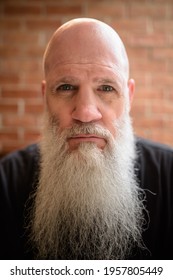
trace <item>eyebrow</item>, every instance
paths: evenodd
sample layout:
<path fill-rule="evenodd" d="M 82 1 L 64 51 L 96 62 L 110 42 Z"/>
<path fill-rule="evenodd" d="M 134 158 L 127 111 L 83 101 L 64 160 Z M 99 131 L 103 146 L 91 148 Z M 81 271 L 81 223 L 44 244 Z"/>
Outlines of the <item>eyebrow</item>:
<path fill-rule="evenodd" d="M 95 82 L 106 83 L 110 83 L 114 84 L 118 83 L 113 79 L 107 78 L 102 78 L 98 77 L 97 79 L 97 77 L 92 80 Z"/>
<path fill-rule="evenodd" d="M 118 82 L 116 80 L 108 78 L 103 78 L 97 77 L 93 79 L 93 82 L 106 83 L 118 84 Z M 59 82 L 80 82 L 80 79 L 76 78 L 78 77 L 70 76 L 65 76 L 60 78 L 56 81 Z"/>
<path fill-rule="evenodd" d="M 77 77 L 69 76 L 65 76 L 63 77 L 59 77 L 61 78 L 57 79 L 55 83 L 59 83 L 59 82 L 63 83 L 67 83 L 74 82 L 74 83 L 79 82 L 79 79 Z"/>

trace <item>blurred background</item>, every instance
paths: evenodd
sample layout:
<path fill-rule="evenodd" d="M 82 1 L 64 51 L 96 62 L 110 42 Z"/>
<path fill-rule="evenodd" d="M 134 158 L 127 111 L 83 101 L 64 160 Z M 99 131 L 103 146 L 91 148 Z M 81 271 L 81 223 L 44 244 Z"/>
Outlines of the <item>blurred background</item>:
<path fill-rule="evenodd" d="M 173 0 L 167 0 L 65 0 L 0 0 L 0 157 L 9 152 L 25 146 L 38 140 L 40 136 L 41 120 L 43 109 L 41 91 L 41 80 L 43 79 L 42 66 L 42 57 L 47 43 L 54 31 L 63 23 L 73 18 L 80 17 L 93 17 L 101 20 L 111 25 L 117 31 L 124 42 L 128 53 L 131 67 L 130 70 L 130 76 L 136 80 L 136 92 L 131 114 L 133 118 L 134 130 L 137 135 L 164 143 L 173 146 Z"/>

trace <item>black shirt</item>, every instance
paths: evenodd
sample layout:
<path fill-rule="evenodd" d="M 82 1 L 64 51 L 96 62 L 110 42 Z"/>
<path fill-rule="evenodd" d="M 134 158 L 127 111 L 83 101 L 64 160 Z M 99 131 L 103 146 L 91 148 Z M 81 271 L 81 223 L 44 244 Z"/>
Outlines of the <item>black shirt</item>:
<path fill-rule="evenodd" d="M 146 140 L 137 138 L 136 145 L 138 154 L 135 166 L 135 170 L 141 188 L 146 190 L 146 205 L 149 216 L 149 224 L 147 230 L 144 231 L 143 236 L 144 243 L 148 249 L 133 254 L 130 259 L 173 259 L 173 149 L 169 147 Z M 0 232 L 0 259 L 34 259 L 33 251 L 29 250 L 27 232 L 25 228 L 29 211 L 28 210 L 32 202 L 29 198 L 36 187 L 39 171 L 39 149 L 37 145 L 33 144 L 25 149 L 9 154 L 0 161 L 0 223 L 1 227 Z"/>

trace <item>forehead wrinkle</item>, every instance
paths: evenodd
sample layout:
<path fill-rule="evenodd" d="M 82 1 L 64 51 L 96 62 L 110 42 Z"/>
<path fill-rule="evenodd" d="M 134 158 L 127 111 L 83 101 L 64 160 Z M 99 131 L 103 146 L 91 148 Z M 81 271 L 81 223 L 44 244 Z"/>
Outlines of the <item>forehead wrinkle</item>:
<path fill-rule="evenodd" d="M 82 62 L 60 62 L 56 61 L 58 62 L 53 61 L 53 63 L 50 63 L 50 62 L 46 64 L 46 71 L 45 71 L 47 74 L 48 70 L 50 71 L 53 69 L 51 68 L 56 68 L 57 66 L 59 67 L 60 65 L 60 67 L 64 65 L 64 66 L 69 65 L 93 65 L 106 67 L 111 69 L 116 70 L 118 67 L 119 69 L 118 62 L 117 65 L 114 63 L 110 63 L 110 65 L 108 64 L 101 63 Z"/>
<path fill-rule="evenodd" d="M 79 70 L 81 74 L 82 69 L 72 69 L 72 68 L 65 70 L 64 71 L 63 66 L 73 66 L 71 65 L 78 66 L 98 66 L 107 68 L 111 70 L 112 70 L 112 74 L 118 76 L 121 80 L 125 80 L 126 79 L 124 71 L 121 71 L 120 67 L 118 65 L 112 64 L 112 66 L 104 64 L 98 63 L 77 63 L 79 62 L 73 63 L 63 63 L 55 62 L 53 66 L 48 69 L 50 70 L 46 72 L 46 78 L 48 78 L 52 77 L 52 74 L 57 75 L 58 75 L 58 69 L 60 74 L 63 71 L 70 72 L 74 73 L 74 71 Z M 71 77 L 73 76 L 66 74 L 68 75 L 62 75 L 65 77 Z M 85 69 L 89 71 L 91 69 Z M 104 75 L 106 74 L 101 74 Z"/>

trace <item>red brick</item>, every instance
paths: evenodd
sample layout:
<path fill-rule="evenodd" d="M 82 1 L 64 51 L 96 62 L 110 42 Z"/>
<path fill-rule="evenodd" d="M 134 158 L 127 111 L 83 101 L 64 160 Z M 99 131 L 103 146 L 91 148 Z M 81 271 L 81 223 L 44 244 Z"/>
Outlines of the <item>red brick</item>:
<path fill-rule="evenodd" d="M 61 1 L 65 3 L 71 3 L 69 4 L 73 3 L 73 5 L 77 5 L 78 4 L 83 5 L 87 5 L 91 2 L 92 4 L 93 0 L 76 0 L 70 1 L 72 0 L 68 0 L 65 2 L 66 1 Z M 97 3 L 98 2 L 102 2 L 100 0 L 96 0 L 93 2 Z M 103 2 L 106 0 L 102 0 Z M 116 0 L 118 1 L 120 0 Z"/>
<path fill-rule="evenodd" d="M 25 143 L 22 144 L 18 142 L 20 141 L 15 140 L 17 141 L 13 141 L 9 143 L 7 141 L 2 143 L 2 145 L 0 149 L 0 158 L 1 158 L 12 151 L 14 151 L 24 147 L 26 144 L 27 143 L 23 144 Z"/>
<path fill-rule="evenodd" d="M 168 62 L 167 66 L 167 70 L 169 73 L 173 73 L 173 64 L 171 60 L 169 61 Z"/>
<path fill-rule="evenodd" d="M 173 13 L 172 11 L 172 16 L 170 17 L 171 18 L 164 21 L 162 20 L 158 20 L 152 21 L 153 32 L 156 33 L 164 32 L 168 34 L 173 31 Z M 173 8 L 171 7 L 170 6 L 170 10 L 168 6 L 168 11 L 169 13 L 172 9 L 173 12 Z"/>
<path fill-rule="evenodd" d="M 138 61 L 142 58 L 144 60 L 148 60 L 150 54 L 150 50 L 146 49 L 147 48 L 135 47 L 127 47 L 126 50 L 129 57 L 129 61 L 131 66 L 134 62 Z"/>
<path fill-rule="evenodd" d="M 40 130 L 34 131 L 32 131 L 28 129 L 25 133 L 24 136 L 24 140 L 30 142 L 38 142 L 40 140 L 41 136 L 41 132 L 38 131 Z"/>
<path fill-rule="evenodd" d="M 41 104 L 28 104 L 28 102 L 25 106 L 25 112 L 27 113 L 38 114 L 42 114 L 44 109 L 43 103 Z"/>
<path fill-rule="evenodd" d="M 155 6 L 156 5 L 159 3 L 163 4 L 164 3 L 169 5 L 172 6 L 171 3 L 172 5 L 172 0 L 167 0 L 164 2 L 161 0 L 152 0 L 152 2 Z"/>
<path fill-rule="evenodd" d="M 7 102 L 3 102 L 1 99 L 0 104 L 0 113 L 6 114 L 7 112 L 7 114 L 12 113 L 17 113 L 18 107 L 18 105 L 16 104 L 8 104 Z"/>
<path fill-rule="evenodd" d="M 42 80 L 43 80 L 43 76 L 40 70 L 40 74 L 39 72 L 34 72 L 34 76 L 30 71 L 28 73 L 24 73 L 23 80 L 26 85 L 40 85 Z M 41 90 L 40 91 L 41 93 Z"/>
<path fill-rule="evenodd" d="M 3 88 L 2 91 L 2 97 L 5 98 L 36 98 L 41 97 L 41 90 L 40 88 L 40 92 L 30 89 L 9 89 Z"/>
<path fill-rule="evenodd" d="M 5 74 L 1 73 L 0 74 L 0 83 L 2 87 L 2 85 L 11 84 L 17 84 L 19 81 L 19 74 L 3 73 Z"/>
<path fill-rule="evenodd" d="M 165 43 L 166 44 L 168 43 L 168 39 L 165 33 L 159 33 L 161 34 L 155 33 L 153 34 L 146 34 L 138 35 L 140 34 L 134 35 L 132 34 L 129 38 L 129 43 L 131 46 L 151 47 L 156 47 L 154 46 L 161 47 L 165 47 Z"/>
<path fill-rule="evenodd" d="M 163 88 L 163 87 L 167 86 L 171 86 L 172 89 L 173 83 L 173 77 L 170 72 L 169 74 L 167 73 L 165 74 L 159 71 L 159 70 L 158 68 L 158 72 L 153 73 L 151 80 L 153 87 L 157 86 L 157 87 L 159 86 Z"/>
<path fill-rule="evenodd" d="M 42 66 L 40 61 L 35 59 L 33 61 L 28 59 L 22 58 L 21 59 L 11 58 L 12 59 L 8 59 L 2 60 L 1 66 L 2 64 L 3 71 L 7 73 L 8 76 L 9 70 L 14 73 L 15 72 L 19 73 L 19 70 L 25 73 L 30 72 L 34 73 L 32 72 L 34 71 L 38 72 L 40 71 L 41 73 Z"/>
<path fill-rule="evenodd" d="M 131 68 L 134 71 L 139 71 L 139 68 L 144 74 L 145 70 L 147 73 L 152 72 L 152 73 L 159 70 L 161 72 L 165 72 L 167 68 L 167 65 L 165 60 L 159 61 L 161 60 L 154 61 L 141 58 L 140 59 L 136 58 L 138 59 L 134 62 L 136 63 L 132 63 Z"/>
<path fill-rule="evenodd" d="M 173 60 L 173 48 L 156 48 L 158 49 L 153 49 L 153 58 L 156 59 L 161 59 L 166 60 L 170 59 Z"/>
<path fill-rule="evenodd" d="M 147 118 L 140 117 L 142 118 L 137 117 L 139 118 L 134 118 L 134 123 L 136 127 L 140 127 L 144 129 L 151 129 L 160 128 L 164 128 L 166 124 L 166 120 L 160 117 L 160 118 L 153 117 L 152 119 L 151 117 L 149 118 L 145 117 Z"/>
<path fill-rule="evenodd" d="M 23 46 L 23 45 L 28 44 L 33 45 L 33 42 L 36 47 L 39 41 L 39 34 L 34 32 L 18 31 L 19 32 L 13 31 L 8 31 L 10 32 L 6 32 L 3 36 L 4 43 L 7 47 L 8 46 L 11 44 L 14 46 L 18 45 L 19 46 L 20 46 L 22 50 Z"/>
<path fill-rule="evenodd" d="M 141 88 L 143 91 L 143 89 L 148 88 L 148 75 L 145 73 L 140 72 L 139 69 L 136 71 L 132 71 L 132 68 L 130 68 L 130 77 L 134 79 L 135 79 L 136 90 L 135 91 L 137 96 L 138 92 L 140 92 Z"/>
<path fill-rule="evenodd" d="M 151 100 L 153 99 L 157 101 L 155 102 L 160 102 L 162 103 L 164 98 L 164 94 L 165 96 L 163 89 L 158 89 L 158 90 L 151 88 L 153 89 L 143 88 L 135 94 L 135 99 L 142 99 L 147 100 L 145 99 Z"/>
<path fill-rule="evenodd" d="M 44 46 L 34 46 L 34 44 L 32 45 L 25 45 L 23 49 L 23 51 L 26 57 L 39 58 L 39 59 L 42 58 L 46 47 L 46 43 Z"/>
<path fill-rule="evenodd" d="M 107 1 L 102 3 L 100 0 L 98 3 L 96 3 L 93 1 L 92 3 L 88 5 L 88 16 L 91 17 L 98 17 L 106 15 L 106 14 L 110 16 L 109 17 L 113 16 L 116 17 L 121 17 L 125 16 L 125 5 L 124 5 L 120 3 L 114 2 L 113 1 L 109 2 Z"/>
<path fill-rule="evenodd" d="M 35 29 L 33 30 L 47 30 L 47 29 L 52 31 L 52 32 L 58 28 L 61 24 L 61 20 L 53 19 L 55 20 L 51 19 L 47 19 L 45 18 L 43 19 L 38 18 L 36 19 L 27 19 L 25 23 L 27 29 L 31 30 Z"/>
<path fill-rule="evenodd" d="M 15 31 L 20 29 L 22 26 L 21 22 L 19 21 L 21 20 L 15 19 L 2 19 L 1 17 L 0 22 L 0 30 L 15 30 Z"/>
<path fill-rule="evenodd" d="M 125 42 L 129 40 L 127 37 L 131 37 L 133 33 L 136 37 L 136 34 L 146 34 L 147 30 L 147 21 L 145 18 L 139 19 L 140 18 L 136 19 L 124 18 L 120 19 L 112 18 L 111 22 L 111 26 L 116 30 L 119 32 L 120 37 L 122 37 L 123 38 L 123 34 L 125 34 L 123 41 L 124 39 L 125 41 Z M 136 44 L 135 47 L 137 46 Z"/>
<path fill-rule="evenodd" d="M 147 104 L 146 100 L 142 101 L 136 99 L 136 101 L 134 98 L 134 101 L 132 105 L 131 112 L 133 114 L 139 115 L 143 115 L 144 116 L 146 114 L 147 110 Z"/>
<path fill-rule="evenodd" d="M 4 9 L 4 14 L 7 15 L 12 15 L 10 16 L 16 15 L 21 16 L 25 16 L 32 15 L 30 16 L 36 15 L 40 15 L 41 13 L 41 8 L 40 6 L 32 5 L 22 5 L 21 3 L 18 5 L 14 5 L 10 4 L 5 6 Z"/>
<path fill-rule="evenodd" d="M 162 143 L 166 143 L 172 146 L 173 146 L 173 141 L 172 137 L 173 129 L 172 131 L 161 129 L 154 129 L 156 130 L 152 130 L 150 136 L 151 139 Z"/>
<path fill-rule="evenodd" d="M 173 103 L 173 92 L 172 87 L 170 87 L 165 90 L 166 91 L 165 98 L 171 103 Z"/>
<path fill-rule="evenodd" d="M 171 116 L 173 115 L 173 108 L 172 103 L 169 103 L 171 102 L 165 100 L 165 101 L 161 103 L 162 102 L 158 103 L 160 102 L 156 103 L 155 101 L 153 105 L 151 102 L 152 113 L 155 114 L 161 113 L 163 114 L 167 114 Z"/>
<path fill-rule="evenodd" d="M 160 4 L 157 3 L 157 6 L 155 3 L 155 5 L 151 2 L 140 4 L 142 3 L 138 4 L 135 2 L 131 1 L 130 6 L 130 8 L 129 13 L 132 18 L 135 17 L 135 18 L 140 17 L 145 17 L 149 18 L 149 17 L 153 19 L 158 19 L 162 18 L 162 20 L 166 18 L 167 14 L 167 7 L 165 4 L 165 2 L 163 2 Z"/>
<path fill-rule="evenodd" d="M 10 114 L 12 115 L 7 115 L 3 117 L 2 124 L 4 126 L 8 128 L 9 127 L 13 127 L 11 128 L 17 127 L 15 128 L 20 127 L 35 127 L 36 123 L 36 119 L 35 117 L 30 115 L 26 115 L 22 116 L 14 115 Z"/>
<path fill-rule="evenodd" d="M 7 130 L 0 130 L 0 142 L 7 141 L 17 140 L 18 138 L 18 133 L 15 131 L 13 132 L 10 130 L 5 129 Z"/>
<path fill-rule="evenodd" d="M 10 59 L 14 57 L 14 55 L 15 53 L 15 57 L 21 56 L 21 52 L 22 53 L 20 48 L 16 46 L 10 45 L 7 46 L 3 45 L 4 46 L 0 46 L 0 52 L 1 60 L 6 59 L 6 58 Z"/>
<path fill-rule="evenodd" d="M 82 13 L 82 9 L 81 5 L 49 5 L 49 6 L 47 5 L 46 9 L 46 13 L 49 15 L 55 14 L 58 15 L 78 15 Z"/>

